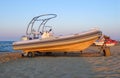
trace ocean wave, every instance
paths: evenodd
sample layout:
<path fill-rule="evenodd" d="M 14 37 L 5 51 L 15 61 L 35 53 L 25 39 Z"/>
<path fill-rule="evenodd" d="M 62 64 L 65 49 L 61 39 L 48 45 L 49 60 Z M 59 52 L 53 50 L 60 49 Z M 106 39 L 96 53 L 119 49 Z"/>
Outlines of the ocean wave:
<path fill-rule="evenodd" d="M 12 43 L 15 41 L 0 41 L 0 52 L 16 52 L 13 50 Z"/>

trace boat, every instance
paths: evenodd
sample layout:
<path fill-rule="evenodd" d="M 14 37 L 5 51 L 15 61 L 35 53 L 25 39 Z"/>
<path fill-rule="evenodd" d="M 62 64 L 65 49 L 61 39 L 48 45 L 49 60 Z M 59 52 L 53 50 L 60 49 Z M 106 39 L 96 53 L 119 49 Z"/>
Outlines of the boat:
<path fill-rule="evenodd" d="M 65 36 L 54 36 L 52 33 L 52 27 L 50 26 L 46 26 L 46 23 L 51 19 L 56 17 L 58 15 L 54 14 L 43 14 L 45 15 L 41 15 L 33 18 L 28 25 L 26 32 L 26 35 L 22 37 L 20 41 L 17 41 L 13 43 L 13 49 L 16 50 L 21 50 L 23 51 L 22 55 L 26 56 L 30 56 L 30 57 L 35 55 L 36 51 L 38 53 L 57 52 L 79 52 L 84 50 L 94 43 L 97 39 L 99 39 L 102 34 L 102 32 L 98 29 L 90 29 L 90 30 L 75 34 L 73 34 Z M 35 22 L 40 22 L 40 23 L 37 30 L 34 29 L 34 26 Z"/>
<path fill-rule="evenodd" d="M 115 40 L 114 40 L 107 36 L 103 35 L 102 34 L 101 38 L 100 38 L 96 41 L 93 43 L 98 46 L 103 46 L 104 45 L 108 47 L 110 47 L 115 46 L 118 42 Z"/>

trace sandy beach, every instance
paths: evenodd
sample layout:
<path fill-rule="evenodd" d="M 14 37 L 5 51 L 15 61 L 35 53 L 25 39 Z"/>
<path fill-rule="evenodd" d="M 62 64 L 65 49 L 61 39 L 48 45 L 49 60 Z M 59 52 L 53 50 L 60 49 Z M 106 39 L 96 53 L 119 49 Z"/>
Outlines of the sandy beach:
<path fill-rule="evenodd" d="M 94 57 L 90 57 L 72 56 L 40 56 L 32 58 L 20 58 L 18 53 L 18 57 L 15 58 L 11 60 L 9 60 L 10 57 L 9 56 L 8 61 L 6 62 L 1 62 L 0 65 L 0 78 L 119 78 L 120 76 L 120 47 L 118 44 L 117 46 L 111 47 L 111 53 L 112 55 L 108 57 L 102 56 Z M 86 50 L 87 52 L 91 51 L 92 52 L 96 51 L 96 49 L 95 47 L 91 47 Z M 0 55 L 0 57 L 1 57 L 3 58 L 4 57 Z M 12 55 L 11 55 L 12 58 L 14 56 Z"/>

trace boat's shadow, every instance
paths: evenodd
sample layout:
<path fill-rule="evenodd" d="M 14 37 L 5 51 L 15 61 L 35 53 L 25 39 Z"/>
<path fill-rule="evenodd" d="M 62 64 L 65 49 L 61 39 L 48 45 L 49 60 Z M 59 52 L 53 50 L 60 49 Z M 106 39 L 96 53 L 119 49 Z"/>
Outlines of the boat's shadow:
<path fill-rule="evenodd" d="M 37 55 L 34 57 L 96 57 L 103 56 L 101 54 L 96 52 L 92 53 L 91 52 L 87 52 L 81 53 L 83 52 L 77 53 L 79 52 L 75 53 L 53 53 L 49 54 Z"/>

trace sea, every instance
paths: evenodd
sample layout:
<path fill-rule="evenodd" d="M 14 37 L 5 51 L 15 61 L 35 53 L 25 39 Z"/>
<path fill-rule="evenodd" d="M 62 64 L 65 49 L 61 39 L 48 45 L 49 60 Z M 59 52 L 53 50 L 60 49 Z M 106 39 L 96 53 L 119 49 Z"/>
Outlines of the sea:
<path fill-rule="evenodd" d="M 13 50 L 13 46 L 12 45 L 14 41 L 0 41 L 0 52 L 19 52 L 15 50 Z"/>

